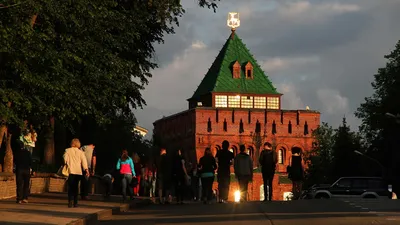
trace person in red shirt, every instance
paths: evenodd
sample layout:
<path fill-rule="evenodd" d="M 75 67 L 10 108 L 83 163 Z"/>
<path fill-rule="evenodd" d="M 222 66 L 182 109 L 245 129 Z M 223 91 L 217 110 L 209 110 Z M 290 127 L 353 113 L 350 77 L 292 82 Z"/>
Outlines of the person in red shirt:
<path fill-rule="evenodd" d="M 141 164 L 139 155 L 136 153 L 134 153 L 133 156 L 134 167 L 136 174 L 137 181 L 137 185 L 134 187 L 133 188 L 134 196 L 139 196 L 139 192 L 141 179 L 142 166 Z"/>

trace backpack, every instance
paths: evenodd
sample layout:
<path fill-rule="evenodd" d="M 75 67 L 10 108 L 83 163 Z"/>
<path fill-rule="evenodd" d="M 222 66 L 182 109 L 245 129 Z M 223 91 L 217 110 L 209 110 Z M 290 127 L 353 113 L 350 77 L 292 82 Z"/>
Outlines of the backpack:
<path fill-rule="evenodd" d="M 264 150 L 262 154 L 262 160 L 261 165 L 263 169 L 272 169 L 274 170 L 276 165 L 275 163 L 276 161 L 274 151 L 270 150 L 271 151 L 266 151 Z"/>

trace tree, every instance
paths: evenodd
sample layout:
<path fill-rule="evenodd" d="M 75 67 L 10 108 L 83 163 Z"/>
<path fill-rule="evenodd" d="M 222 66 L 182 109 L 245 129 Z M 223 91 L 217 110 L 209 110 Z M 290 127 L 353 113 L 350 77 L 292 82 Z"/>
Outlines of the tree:
<path fill-rule="evenodd" d="M 254 153 L 253 153 L 255 156 L 254 161 L 255 167 L 257 167 L 259 166 L 259 162 L 258 158 L 260 155 L 260 151 L 266 139 L 266 134 L 265 132 L 262 136 L 261 133 L 262 132 L 257 131 L 259 132 L 255 131 L 257 132 L 252 133 L 252 141 L 255 147 L 256 148 Z"/>
<path fill-rule="evenodd" d="M 398 138 L 400 134 L 399 129 L 394 120 L 385 117 L 385 113 L 400 114 L 400 103 L 398 100 L 398 96 L 400 96 L 400 40 L 396 45 L 394 50 L 384 58 L 387 60 L 386 67 L 378 69 L 378 73 L 374 75 L 374 81 L 371 83 L 374 90 L 372 96 L 365 98 L 365 100 L 360 106 L 355 113 L 356 116 L 362 120 L 360 131 L 367 145 L 367 153 L 372 157 L 378 160 L 383 164 L 388 166 L 388 168 L 392 168 L 392 172 L 399 173 L 400 169 L 399 153 L 397 148 L 400 143 Z"/>
<path fill-rule="evenodd" d="M 333 139 L 335 133 L 333 128 L 326 123 L 322 123 L 319 127 L 312 132 L 312 136 L 315 141 L 311 150 L 305 153 L 304 160 L 306 165 L 305 178 L 305 186 L 309 186 L 314 184 L 327 183 L 331 182 L 332 180 L 331 176 L 332 172 L 332 168 L 333 156 L 332 150 L 334 145 L 334 137 Z"/>
<path fill-rule="evenodd" d="M 54 131 L 54 120 L 59 121 L 67 127 L 86 116 L 93 117 L 98 124 L 109 124 L 113 119 L 122 116 L 131 121 L 135 121 L 132 108 L 142 107 L 145 103 L 140 92 L 147 84 L 151 75 L 150 71 L 157 67 L 153 60 L 154 52 L 154 43 L 163 41 L 163 35 L 174 32 L 174 25 L 178 25 L 178 19 L 184 12 L 180 1 L 170 0 L 158 1 L 156 5 L 151 1 L 117 0 L 118 1 L 103 0 L 88 2 L 83 0 L 67 1 L 46 1 L 40 0 L 26 1 L 4 0 L 0 8 L 0 83 L 0 119 L 2 124 L 22 124 L 24 118 L 46 127 L 49 133 Z M 46 135 L 48 143 L 45 154 L 47 163 L 53 163 L 54 141 L 51 134 Z M 216 8 L 215 0 L 199 0 L 199 6 Z"/>
<path fill-rule="evenodd" d="M 350 131 L 350 127 L 347 125 L 346 118 L 343 118 L 342 124 L 338 128 L 335 132 L 334 139 L 334 143 L 332 147 L 333 164 L 332 177 L 336 179 L 340 177 L 347 176 L 361 176 L 363 171 L 358 162 L 360 158 L 356 155 L 355 151 L 360 151 L 361 149 L 360 139 L 358 137 L 356 133 Z"/>
<path fill-rule="evenodd" d="M 0 23 L 2 27 L 0 34 L 0 50 L 3 54 L 0 71 L 1 77 L 1 98 L 4 103 L 11 102 L 11 107 L 1 107 L 2 115 L 10 114 L 7 123 L 20 122 L 25 118 L 35 119 L 52 130 L 54 118 L 68 124 L 85 116 L 93 116 L 99 124 L 109 124 L 113 117 L 121 115 L 133 121 L 134 117 L 131 109 L 142 106 L 145 102 L 140 93 L 151 76 L 150 71 L 157 66 L 152 59 L 154 52 L 153 43 L 162 42 L 164 34 L 173 32 L 173 25 L 178 23 L 177 19 L 184 12 L 179 2 L 168 0 L 155 4 L 145 1 L 117 1 L 101 0 L 90 3 L 82 0 L 72 1 L 26 1 L 22 4 L 0 10 Z M 15 1 L 5 1 L 3 5 L 11 5 Z M 51 157 L 45 157 L 52 163 Z"/>

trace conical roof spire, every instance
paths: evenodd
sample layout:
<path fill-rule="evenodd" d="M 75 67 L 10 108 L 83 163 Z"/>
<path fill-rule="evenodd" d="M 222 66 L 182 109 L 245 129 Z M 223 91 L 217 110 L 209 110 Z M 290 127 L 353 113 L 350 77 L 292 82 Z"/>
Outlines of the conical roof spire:
<path fill-rule="evenodd" d="M 228 27 L 230 27 L 232 32 L 228 38 L 211 66 L 193 95 L 190 99 L 200 99 L 201 96 L 209 95 L 211 93 L 230 93 L 253 94 L 263 95 L 266 94 L 281 95 L 273 85 L 249 50 L 238 36 L 235 29 L 240 26 L 239 13 L 229 13 L 227 23 Z M 233 66 L 235 64 L 239 65 L 239 70 L 237 76 L 234 75 Z M 251 67 L 251 78 L 246 76 L 246 71 L 247 67 Z"/>

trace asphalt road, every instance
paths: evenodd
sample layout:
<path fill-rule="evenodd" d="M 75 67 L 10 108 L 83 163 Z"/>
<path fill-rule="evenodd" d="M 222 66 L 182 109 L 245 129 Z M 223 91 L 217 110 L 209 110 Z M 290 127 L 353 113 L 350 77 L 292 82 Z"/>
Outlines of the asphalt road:
<path fill-rule="evenodd" d="M 381 224 L 396 225 L 400 224 L 400 201 L 384 200 L 334 200 L 305 200 L 285 202 L 270 202 L 266 203 L 254 202 L 235 204 L 236 203 L 204 205 L 200 203 L 188 203 L 184 205 L 151 205 L 138 209 L 134 209 L 119 215 L 115 215 L 102 221 L 101 225 L 116 224 L 123 225 L 127 224 L 142 225 L 168 225 L 172 224 L 203 225 L 219 225 L 227 223 L 234 225 L 318 225 L 352 225 Z"/>

